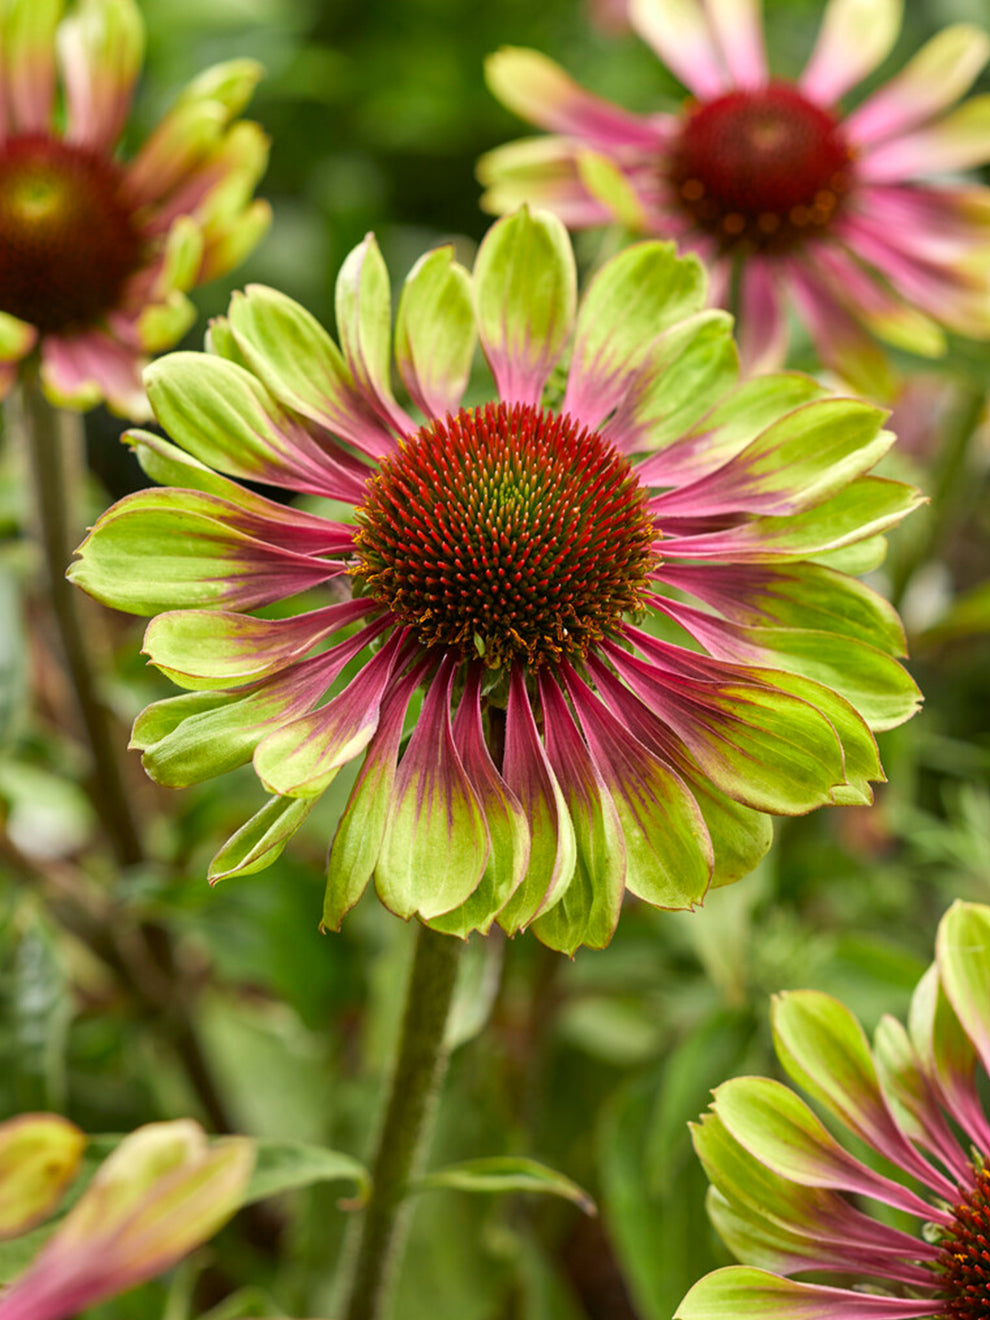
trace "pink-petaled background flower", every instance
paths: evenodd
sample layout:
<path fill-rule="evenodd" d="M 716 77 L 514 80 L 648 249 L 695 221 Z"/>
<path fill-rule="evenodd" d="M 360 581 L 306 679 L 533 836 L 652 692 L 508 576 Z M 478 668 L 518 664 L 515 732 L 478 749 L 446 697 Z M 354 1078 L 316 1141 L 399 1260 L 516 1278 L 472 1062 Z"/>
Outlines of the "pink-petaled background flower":
<path fill-rule="evenodd" d="M 0 396 L 11 389 L 25 360 L 37 351 L 42 385 L 52 403 L 85 409 L 104 399 L 118 414 L 139 419 L 148 413 L 140 373 L 149 356 L 173 345 L 190 326 L 195 314 L 187 292 L 238 264 L 264 234 L 270 219 L 268 204 L 251 196 L 267 162 L 267 139 L 257 124 L 236 120 L 261 74 L 255 61 L 237 60 L 208 69 L 187 87 L 131 161 L 120 161 L 116 147 L 125 128 L 143 55 L 144 27 L 134 0 L 80 0 L 64 15 L 62 0 L 11 0 L 0 12 Z"/>
<path fill-rule="evenodd" d="M 492 226 L 469 273 L 446 247 L 424 255 L 402 286 L 393 347 L 405 399 L 392 390 L 389 273 L 371 235 L 343 263 L 336 290 L 340 347 L 299 305 L 269 289 L 250 287 L 211 328 L 208 353 L 166 355 L 145 376 L 157 419 L 175 443 L 141 431 L 129 437 L 148 473 L 169 487 L 128 496 L 98 521 L 69 575 L 102 602 L 155 617 L 145 634 L 145 653 L 187 692 L 149 707 L 132 734 L 153 777 L 177 788 L 251 761 L 272 798 L 213 859 L 214 879 L 267 866 L 345 764 L 365 757 L 331 846 L 324 924 L 335 929 L 372 880 L 390 910 L 460 937 L 498 921 L 510 934 L 530 925 L 548 945 L 566 951 L 609 943 L 626 891 L 660 907 L 688 907 L 750 871 L 771 843 L 770 816 L 872 800 L 869 782 L 882 776 L 872 729 L 896 725 L 917 709 L 918 689 L 897 661 L 904 637 L 893 609 L 853 577 L 883 551 L 880 536 L 916 503 L 910 488 L 865 475 L 892 443 L 878 407 L 828 396 L 811 378 L 786 374 L 741 384 L 728 315 L 706 309 L 701 263 L 656 240 L 628 247 L 603 267 L 578 301 L 574 255 L 559 219 L 524 209 Z M 306 509 L 271 502 L 237 484 L 244 478 L 333 502 Z M 469 386 L 477 341 L 490 367 L 490 381 Z M 288 617 L 262 618 L 251 612 L 277 603 Z"/>
<path fill-rule="evenodd" d="M 990 906 L 957 901 L 939 923 L 934 962 L 914 991 L 906 1026 L 892 1016 L 882 1017 L 871 1042 L 850 1009 L 832 997 L 815 991 L 790 991 L 776 998 L 772 1013 L 775 1050 L 786 1073 L 833 1122 L 829 1129 L 810 1106 L 786 1085 L 764 1077 L 740 1077 L 715 1088 L 713 1106 L 693 1129 L 694 1144 L 711 1183 L 708 1205 L 713 1225 L 741 1264 L 713 1272 L 693 1287 L 677 1309 L 676 1320 L 721 1320 L 738 1315 L 760 1320 L 981 1320 L 990 1314 L 990 1119 L 985 1108 L 990 1067 Z"/>
<path fill-rule="evenodd" d="M 777 366 L 788 350 L 788 308 L 804 322 L 823 361 L 866 392 L 884 396 L 894 387 L 880 339 L 927 356 L 944 352 L 945 331 L 982 339 L 990 335 L 990 190 L 958 178 L 959 173 L 990 160 L 990 96 L 977 96 L 953 108 L 978 76 L 990 52 L 986 34 L 966 23 L 949 27 L 930 40 L 895 77 L 849 111 L 843 102 L 886 58 L 901 28 L 902 0 L 829 0 L 818 37 L 803 73 L 794 82 L 772 75 L 765 54 L 760 0 L 629 0 L 629 18 L 641 37 L 692 94 L 677 113 L 634 114 L 591 94 L 536 51 L 508 48 L 489 58 L 487 73 L 492 90 L 511 110 L 554 135 L 508 144 L 480 161 L 485 207 L 498 214 L 525 201 L 549 207 L 575 230 L 619 220 L 632 229 L 675 237 L 681 247 L 696 251 L 713 270 L 713 299 L 738 313 L 743 361 L 755 371 Z"/>

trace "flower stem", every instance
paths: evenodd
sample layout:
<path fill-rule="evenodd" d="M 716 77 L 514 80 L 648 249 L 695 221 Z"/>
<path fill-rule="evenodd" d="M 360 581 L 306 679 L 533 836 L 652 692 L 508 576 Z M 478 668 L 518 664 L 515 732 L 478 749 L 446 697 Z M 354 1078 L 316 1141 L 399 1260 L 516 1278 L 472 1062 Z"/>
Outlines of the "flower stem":
<path fill-rule="evenodd" d="M 973 384 L 962 389 L 938 456 L 931 493 L 931 512 L 926 529 L 910 543 L 892 569 L 891 600 L 895 607 L 899 607 L 917 570 L 937 553 L 951 528 L 958 523 L 959 507 L 964 497 L 964 483 L 967 473 L 970 446 L 987 406 L 988 390 Z"/>
<path fill-rule="evenodd" d="M 445 1033 L 463 942 L 420 925 L 418 932 L 393 1076 L 371 1171 L 373 1187 L 368 1205 L 354 1225 L 344 1254 L 349 1270 L 340 1320 L 384 1320 L 408 1225 L 407 1189 L 425 1154 L 431 1130 L 436 1101 L 448 1059 Z"/>
<path fill-rule="evenodd" d="M 35 376 L 25 377 L 14 398 L 14 421 L 22 437 L 30 472 L 37 534 L 43 553 L 51 610 L 92 757 L 92 797 L 119 864 L 127 867 L 143 861 L 143 848 L 122 773 L 110 715 L 100 696 L 82 624 L 78 591 L 66 580 L 65 571 L 82 532 L 73 514 L 84 471 L 82 461 L 83 432 L 81 415 L 53 408 L 46 400 Z"/>

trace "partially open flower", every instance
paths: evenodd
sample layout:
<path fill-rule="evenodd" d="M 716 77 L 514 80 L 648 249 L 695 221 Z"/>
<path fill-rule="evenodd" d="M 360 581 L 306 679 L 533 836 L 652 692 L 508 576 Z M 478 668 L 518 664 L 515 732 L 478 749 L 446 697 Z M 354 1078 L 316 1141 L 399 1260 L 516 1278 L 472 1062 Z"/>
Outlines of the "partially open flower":
<path fill-rule="evenodd" d="M 28 1269 L 0 1294 L 0 1320 L 67 1320 L 104 1299 L 128 1290 L 164 1271 L 216 1233 L 242 1202 L 254 1162 L 254 1144 L 242 1136 L 209 1143 L 204 1131 L 190 1119 L 147 1125 L 128 1135 L 99 1168 L 86 1190 L 61 1222 Z"/>
<path fill-rule="evenodd" d="M 601 269 L 576 312 L 574 256 L 559 220 L 523 211 L 491 228 L 470 275 L 442 248 L 421 259 L 403 286 L 394 353 L 416 416 L 395 399 L 389 377 L 389 275 L 370 236 L 345 262 L 336 289 L 341 350 L 303 309 L 270 289 L 250 288 L 211 331 L 211 354 L 170 354 L 146 375 L 157 419 L 182 449 L 141 431 L 129 437 L 150 475 L 179 489 L 143 492 L 119 502 L 94 527 L 71 576 L 100 600 L 137 613 L 158 614 L 144 640 L 151 661 L 190 692 L 148 708 L 133 730 L 149 772 L 163 784 L 186 785 L 251 760 L 273 799 L 215 858 L 214 878 L 267 865 L 344 764 L 366 755 L 331 848 L 325 924 L 336 927 L 372 878 L 388 908 L 459 936 L 497 921 L 512 933 L 529 924 L 555 949 L 608 943 L 625 889 L 660 907 L 687 907 L 750 870 L 771 842 L 769 813 L 801 814 L 827 802 L 866 803 L 881 772 L 871 729 L 899 723 L 916 709 L 918 690 L 896 660 L 903 634 L 891 607 L 844 572 L 874 562 L 878 536 L 916 503 L 910 488 L 864 475 L 892 442 L 876 407 L 826 396 L 813 380 L 790 374 L 740 385 L 728 317 L 705 306 L 702 266 L 658 241 L 629 248 Z M 214 470 L 333 500 L 325 516 L 267 501 Z M 477 336 L 490 366 L 495 388 L 464 402 Z M 304 592 L 306 612 L 273 619 L 247 613 Z"/>
<path fill-rule="evenodd" d="M 695 1285 L 677 1310 L 677 1320 L 718 1320 L 737 1315 L 759 1320 L 983 1320 L 990 1315 L 990 1124 L 982 1100 L 990 1070 L 990 906 L 956 902 L 939 925 L 935 963 L 915 990 L 907 1028 L 891 1017 L 881 1019 L 871 1048 L 859 1023 L 841 1003 L 817 991 L 782 994 L 773 1007 L 773 1027 L 778 1058 L 790 1077 L 876 1160 L 868 1164 L 841 1145 L 807 1104 L 785 1085 L 764 1078 L 742 1077 L 717 1088 L 712 1108 L 694 1131 L 695 1146 L 712 1184 L 708 1209 L 718 1232 L 744 1265 L 716 1271 Z M 829 1285 L 792 1278 L 825 1274 Z"/>
<path fill-rule="evenodd" d="M 80 0 L 64 19 L 61 0 L 9 0 L 0 11 L 0 393 L 9 391 L 25 358 L 37 347 L 42 384 L 52 402 L 84 409 L 103 399 L 122 416 L 143 417 L 148 413 L 140 375 L 148 356 L 173 345 L 195 319 L 187 291 L 238 264 L 262 236 L 269 222 L 269 207 L 250 198 L 267 159 L 267 140 L 257 124 L 232 121 L 248 100 L 261 71 L 253 61 L 239 60 L 211 68 L 189 85 L 131 162 L 118 160 L 115 148 L 124 128 L 143 52 L 143 25 L 133 0 Z"/>
<path fill-rule="evenodd" d="M 839 102 L 884 60 L 899 33 L 903 0 L 829 0 L 817 44 L 802 75 L 795 82 L 770 75 L 764 50 L 759 0 L 630 0 L 629 17 L 641 36 L 693 94 L 678 113 L 637 116 L 588 93 L 550 60 L 535 51 L 507 48 L 489 59 L 488 80 L 497 97 L 522 117 L 556 135 L 507 145 L 482 158 L 478 173 L 488 188 L 482 203 L 497 214 L 527 201 L 551 208 L 573 229 L 619 220 L 633 229 L 675 237 L 714 268 L 713 299 L 738 311 L 743 359 L 754 371 L 780 365 L 788 344 L 787 305 L 793 305 L 809 330 L 823 360 L 869 394 L 892 390 L 888 366 L 875 337 L 929 356 L 945 351 L 944 329 L 982 339 L 990 335 L 990 189 L 931 177 L 954 174 L 990 160 L 990 96 L 978 96 L 946 114 L 977 77 L 990 52 L 990 42 L 980 30 L 961 23 L 935 36 L 898 75 L 847 114 Z"/>

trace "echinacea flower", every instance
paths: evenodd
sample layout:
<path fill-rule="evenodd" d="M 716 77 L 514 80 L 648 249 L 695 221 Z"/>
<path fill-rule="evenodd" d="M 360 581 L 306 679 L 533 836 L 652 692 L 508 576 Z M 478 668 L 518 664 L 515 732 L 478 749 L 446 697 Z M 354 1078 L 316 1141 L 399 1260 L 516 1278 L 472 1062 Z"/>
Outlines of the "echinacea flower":
<path fill-rule="evenodd" d="M 776 1052 L 787 1074 L 877 1162 L 869 1163 L 843 1146 L 808 1105 L 786 1085 L 764 1078 L 742 1077 L 717 1088 L 713 1107 L 694 1130 L 695 1145 L 711 1182 L 708 1210 L 719 1233 L 742 1264 L 706 1275 L 682 1300 L 676 1320 L 721 1320 L 736 1315 L 758 1320 L 984 1320 L 990 1313 L 990 1120 L 984 1107 L 990 1068 L 990 907 L 957 901 L 939 924 L 935 964 L 921 980 L 912 999 L 907 1029 L 890 1015 L 882 1018 L 871 1045 L 853 1013 L 832 997 L 812 991 L 783 994 L 773 1006 Z M 828 1284 L 793 1278 L 808 1273 L 828 1276 Z"/>
<path fill-rule="evenodd" d="M 0 1293 L 0 1320 L 68 1320 L 105 1299 L 128 1290 L 162 1272 L 214 1235 L 242 1203 L 255 1160 L 253 1141 L 234 1136 L 209 1143 L 204 1130 L 190 1119 L 148 1124 L 126 1136 L 101 1165 L 81 1196 L 61 1221 L 28 1268 Z M 56 1116 L 34 1116 L 59 1124 Z"/>
<path fill-rule="evenodd" d="M 813 380 L 790 374 L 741 385 L 727 315 L 707 310 L 702 266 L 658 241 L 630 247 L 601 269 L 576 311 L 576 269 L 565 229 L 551 214 L 522 211 L 493 225 L 469 274 L 444 247 L 425 255 L 405 281 L 396 319 L 394 356 L 415 417 L 391 389 L 389 276 L 372 236 L 346 258 L 336 289 L 340 349 L 302 308 L 269 288 L 250 288 L 211 329 L 208 354 L 173 353 L 150 367 L 145 380 L 157 419 L 176 445 L 140 430 L 129 437 L 148 473 L 173 488 L 130 495 L 102 516 L 70 575 L 97 599 L 134 613 L 159 614 L 146 631 L 145 653 L 188 693 L 153 705 L 137 719 L 132 742 L 159 783 L 185 785 L 250 761 L 273 798 L 213 859 L 213 878 L 266 866 L 345 763 L 366 754 L 331 847 L 325 925 L 336 928 L 372 878 L 390 910 L 450 933 L 529 926 L 556 949 L 608 943 L 625 889 L 660 907 L 685 907 L 749 871 L 770 844 L 769 813 L 803 813 L 827 802 L 864 803 L 881 772 L 871 730 L 903 721 L 917 706 L 917 688 L 896 661 L 903 635 L 891 607 L 841 570 L 876 562 L 877 537 L 916 503 L 909 487 L 864 475 L 891 443 L 876 407 L 827 396 Z M 316 510 L 274 504 L 229 478 L 259 481 L 335 502 Z M 463 402 L 477 338 L 495 387 Z M 302 612 L 270 619 L 249 612 L 302 594 Z"/>
<path fill-rule="evenodd" d="M 902 0 L 829 0 L 818 39 L 804 73 L 795 81 L 770 75 L 764 49 L 759 0 L 630 0 L 629 17 L 640 35 L 692 94 L 678 113 L 632 114 L 584 90 L 551 60 L 533 50 L 506 49 L 490 58 L 486 74 L 494 93 L 517 114 L 555 135 L 506 145 L 485 156 L 479 166 L 486 208 L 499 214 L 526 201 L 552 209 L 573 229 L 619 220 L 632 229 L 672 237 L 700 254 L 713 271 L 713 299 L 737 312 L 743 361 L 754 371 L 782 363 L 788 344 L 787 307 L 794 307 L 810 333 L 823 361 L 878 398 L 892 390 L 889 366 L 875 336 L 918 353 L 935 356 L 944 351 L 945 329 L 981 340 L 990 336 L 990 189 L 958 181 L 932 180 L 990 161 L 990 96 L 977 96 L 952 110 L 987 62 L 990 42 L 978 28 L 958 23 L 932 38 L 897 76 L 847 114 L 839 103 L 885 59 L 901 28 Z"/>
<path fill-rule="evenodd" d="M 252 60 L 235 60 L 209 69 L 189 85 L 131 161 L 120 161 L 115 148 L 124 130 L 143 51 L 143 24 L 133 0 L 80 0 L 64 18 L 62 0 L 8 0 L 0 10 L 0 397 L 10 390 L 26 357 L 37 349 L 42 386 L 52 403 L 83 410 L 104 399 L 114 411 L 134 419 L 148 415 L 140 375 L 149 355 L 172 346 L 191 325 L 195 314 L 186 292 L 237 265 L 263 235 L 271 216 L 266 202 L 250 200 L 267 159 L 267 139 L 257 124 L 232 121 L 249 99 L 261 70 Z"/>

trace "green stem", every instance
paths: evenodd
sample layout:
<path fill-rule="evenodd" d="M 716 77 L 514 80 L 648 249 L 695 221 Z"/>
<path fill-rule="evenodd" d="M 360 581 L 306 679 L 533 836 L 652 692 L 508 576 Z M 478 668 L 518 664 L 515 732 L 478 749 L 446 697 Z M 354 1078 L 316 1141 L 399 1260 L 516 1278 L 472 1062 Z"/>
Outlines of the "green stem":
<path fill-rule="evenodd" d="M 406 1194 L 425 1154 L 431 1130 L 435 1106 L 448 1058 L 445 1033 L 463 942 L 420 925 L 418 930 L 393 1078 L 371 1170 L 372 1190 L 369 1202 L 354 1225 L 345 1252 L 349 1273 L 340 1320 L 384 1320 L 406 1236 L 410 1207 Z"/>
<path fill-rule="evenodd" d="M 80 614 L 80 593 L 66 580 L 65 571 L 82 533 L 74 513 L 84 473 L 82 420 L 79 414 L 53 408 L 45 398 L 35 375 L 25 378 L 14 399 L 14 422 L 22 437 L 31 477 L 37 533 L 43 555 L 52 614 L 92 757 L 92 795 L 103 826 L 121 866 L 136 865 L 144 858 L 135 816 L 125 786 L 117 750 L 119 742 L 106 706 L 101 701 Z"/>
<path fill-rule="evenodd" d="M 963 483 L 967 473 L 969 449 L 987 404 L 988 390 L 970 384 L 961 390 L 954 414 L 939 452 L 931 494 L 931 512 L 926 528 L 907 545 L 902 547 L 903 552 L 892 568 L 891 598 L 893 605 L 899 607 L 917 570 L 937 553 L 953 525 L 957 523 L 964 494 Z"/>

